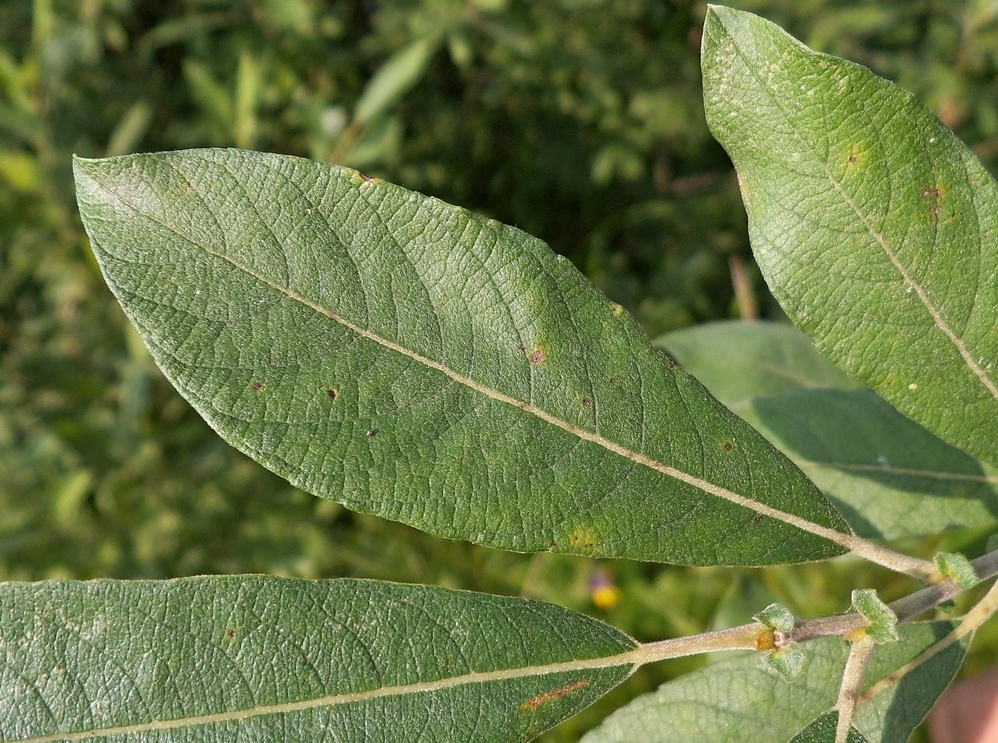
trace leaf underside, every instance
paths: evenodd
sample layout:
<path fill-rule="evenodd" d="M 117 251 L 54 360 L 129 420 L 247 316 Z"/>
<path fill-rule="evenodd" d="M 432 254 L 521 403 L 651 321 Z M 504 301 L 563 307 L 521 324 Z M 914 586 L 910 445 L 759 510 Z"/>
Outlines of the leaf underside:
<path fill-rule="evenodd" d="M 757 321 L 704 324 L 665 335 L 655 341 L 708 387 L 714 395 L 751 424 L 798 465 L 836 505 L 859 536 L 892 539 L 959 528 L 982 527 L 998 519 L 998 471 L 945 442 L 895 410 L 869 389 L 859 388 L 819 354 L 804 334 L 789 325 Z"/>
<path fill-rule="evenodd" d="M 544 244 L 520 231 L 350 170 L 289 157 L 231 150 L 200 150 L 74 162 L 80 211 L 105 278 L 171 382 L 226 440 L 306 491 L 441 535 L 521 551 L 547 550 L 694 564 L 766 564 L 826 558 L 842 548 L 811 531 L 849 529 L 819 491 L 765 440 L 651 347 L 636 323 Z"/>
<path fill-rule="evenodd" d="M 753 653 L 713 663 L 702 669 L 661 686 L 656 692 L 639 697 L 610 716 L 601 727 L 584 736 L 581 743 L 624 743 L 635 739 L 635 731 L 640 731 L 643 743 L 685 740 L 707 743 L 769 743 L 787 741 L 835 708 L 849 647 L 846 642 L 836 637 L 803 643 L 806 656 L 802 672 L 789 684 L 766 662 L 764 653 Z M 950 682 L 962 663 L 969 637 L 954 643 L 891 684 L 889 677 L 939 641 L 955 628 L 950 621 L 899 625 L 900 642 L 877 646 L 868 670 L 852 726 L 871 743 L 904 743 Z"/>
<path fill-rule="evenodd" d="M 956 136 L 910 95 L 857 64 L 811 51 L 776 26 L 751 14 L 712 6 L 705 22 L 702 60 L 705 103 L 710 128 L 734 161 L 747 211 L 754 254 L 772 291 L 795 324 L 812 337 L 820 350 L 853 377 L 869 385 L 901 411 L 947 441 L 986 461 L 998 461 L 998 185 Z"/>
<path fill-rule="evenodd" d="M 635 641 L 601 622 L 550 604 L 428 587 L 355 580 L 311 581 L 252 576 L 146 581 L 48 582 L 0 585 L 0 741 L 132 740 L 383 741 L 526 741 L 590 704 L 632 672 L 626 656 Z"/>

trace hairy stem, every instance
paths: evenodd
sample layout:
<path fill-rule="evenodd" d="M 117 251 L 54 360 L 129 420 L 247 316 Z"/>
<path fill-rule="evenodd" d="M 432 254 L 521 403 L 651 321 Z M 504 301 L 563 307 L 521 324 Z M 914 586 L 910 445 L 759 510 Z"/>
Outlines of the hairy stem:
<path fill-rule="evenodd" d="M 927 649 L 917 657 L 877 683 L 861 695 L 860 702 L 871 698 L 885 689 L 897 683 L 907 674 L 944 650 L 973 632 L 998 611 L 998 582 L 996 582 L 976 605 L 963 616 L 958 626 L 947 636 Z"/>
<path fill-rule="evenodd" d="M 639 665 L 679 657 L 703 653 L 737 649 L 761 649 L 766 647 L 767 636 L 772 641 L 772 631 L 754 622 L 729 629 L 643 644 L 628 654 L 628 660 Z M 860 613 L 844 614 L 804 621 L 797 625 L 791 633 L 777 638 L 776 645 L 780 647 L 796 642 L 804 642 L 830 636 L 840 636 L 867 626 L 868 622 Z M 908 621 L 963 592 L 955 583 L 948 579 L 915 592 L 888 605 L 901 623 Z M 982 582 L 998 574 L 998 549 L 971 562 Z M 975 628 L 989 616 L 978 617 L 986 608 L 979 609 L 983 601 L 964 617 L 964 622 L 976 621 Z M 998 609 L 998 590 L 994 586 L 985 598 L 993 596 Z"/>
<path fill-rule="evenodd" d="M 838 717 L 835 739 L 835 743 L 847 743 L 861 689 L 875 644 L 869 636 L 865 636 L 852 644 L 845 667 L 836 706 Z"/>

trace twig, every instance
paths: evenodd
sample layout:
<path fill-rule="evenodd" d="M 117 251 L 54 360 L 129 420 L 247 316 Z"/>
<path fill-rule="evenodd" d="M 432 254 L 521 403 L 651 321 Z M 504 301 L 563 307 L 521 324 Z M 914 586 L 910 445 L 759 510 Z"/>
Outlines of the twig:
<path fill-rule="evenodd" d="M 835 743 L 847 743 L 861 689 L 875 644 L 869 636 L 864 636 L 852 644 L 844 670 L 836 708 L 838 715 L 835 739 Z"/>

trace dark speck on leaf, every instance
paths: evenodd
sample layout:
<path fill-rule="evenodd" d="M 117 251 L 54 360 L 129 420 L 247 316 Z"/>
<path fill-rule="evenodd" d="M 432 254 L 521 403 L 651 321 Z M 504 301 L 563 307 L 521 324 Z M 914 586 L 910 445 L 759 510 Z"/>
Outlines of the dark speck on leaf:
<path fill-rule="evenodd" d="M 373 437 L 378 433 L 378 429 L 368 429 L 365 434 L 369 437 Z"/>

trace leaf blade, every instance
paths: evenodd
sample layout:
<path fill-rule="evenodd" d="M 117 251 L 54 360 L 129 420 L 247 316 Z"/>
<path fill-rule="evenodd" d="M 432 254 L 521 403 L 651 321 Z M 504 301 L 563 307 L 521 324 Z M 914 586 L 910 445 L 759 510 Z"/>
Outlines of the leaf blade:
<path fill-rule="evenodd" d="M 29 741 L 109 738 L 128 734 L 151 740 L 170 730 L 200 736 L 243 734 L 266 740 L 317 739 L 336 730 L 347 740 L 397 740 L 401 731 L 423 730 L 430 740 L 526 740 L 582 708 L 628 676 L 633 666 L 626 655 L 637 643 L 607 625 L 551 604 L 442 589 L 359 580 L 309 581 L 252 575 L 156 581 L 49 582 L 0 585 L 0 629 L 4 652 L 0 666 L 0 703 L 7 712 L 0 720 L 0 739 Z M 478 709 L 478 719 L 468 724 L 467 709 Z"/>
<path fill-rule="evenodd" d="M 543 244 L 511 228 L 347 170 L 291 158 L 236 151 L 206 150 L 77 162 L 78 194 L 84 220 L 106 279 L 170 380 L 225 439 L 305 490 L 442 535 L 517 550 L 547 550 L 699 564 L 761 564 L 832 556 L 842 549 L 827 541 L 848 528 L 824 497 L 781 456 L 681 370 L 665 365 L 634 322 Z"/>
<path fill-rule="evenodd" d="M 696 740 L 708 743 L 769 743 L 792 738 L 834 708 L 848 652 L 848 644 L 836 637 L 802 644 L 806 654 L 804 670 L 794 682 L 786 683 L 766 662 L 762 653 L 739 656 L 718 662 L 666 684 L 614 713 L 598 728 L 585 735 L 580 743 L 623 743 L 634 738 L 634 731 L 640 731 L 642 740 L 652 743 L 676 740 Z M 953 644 L 900 679 L 890 680 L 890 675 L 947 636 L 955 625 L 948 622 L 927 622 L 899 626 L 900 642 L 876 648 L 864 685 L 865 693 L 874 689 L 878 691 L 868 699 L 861 695 L 853 727 L 871 743 L 900 743 L 905 741 L 952 679 L 963 660 L 968 638 Z M 704 700 L 724 700 L 721 704 L 708 704 Z"/>
<path fill-rule="evenodd" d="M 985 525 L 994 521 L 998 512 L 998 471 L 948 444 L 904 416 L 869 389 L 861 389 L 816 352 L 804 333 L 790 326 L 764 322 L 723 322 L 703 325 L 664 335 L 655 341 L 705 384 L 709 390 L 793 460 L 837 506 L 857 534 L 863 537 L 889 539 Z"/>
<path fill-rule="evenodd" d="M 947 441 L 993 463 L 998 460 L 998 390 L 993 371 L 998 355 L 994 300 L 998 293 L 998 186 L 957 138 L 909 95 L 860 66 L 811 51 L 772 24 L 746 13 L 712 6 L 705 26 L 703 59 L 705 99 L 710 127 L 736 164 L 750 222 L 750 234 L 760 267 L 784 309 L 825 353 L 852 376 L 870 385 L 899 409 Z"/>

